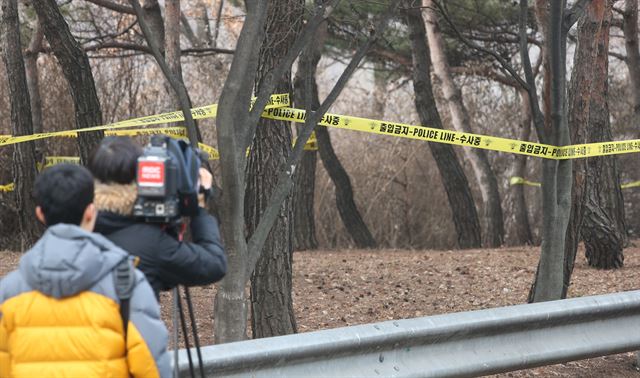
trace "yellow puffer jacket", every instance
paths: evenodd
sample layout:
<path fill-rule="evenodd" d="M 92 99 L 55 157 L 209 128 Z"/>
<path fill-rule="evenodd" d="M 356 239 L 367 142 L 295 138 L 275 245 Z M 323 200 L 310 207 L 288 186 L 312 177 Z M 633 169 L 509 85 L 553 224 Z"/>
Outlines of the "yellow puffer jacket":
<path fill-rule="evenodd" d="M 152 290 L 140 272 L 136 271 L 135 284 L 130 301 L 130 309 L 126 347 L 113 270 L 118 263 L 127 257 L 126 253 L 101 236 L 88 233 L 76 226 L 57 225 L 48 229 L 44 236 L 21 260 L 19 270 L 12 272 L 0 282 L 0 377 L 162 377 L 170 376 L 169 356 L 166 351 L 167 332 L 159 316 L 159 309 Z"/>

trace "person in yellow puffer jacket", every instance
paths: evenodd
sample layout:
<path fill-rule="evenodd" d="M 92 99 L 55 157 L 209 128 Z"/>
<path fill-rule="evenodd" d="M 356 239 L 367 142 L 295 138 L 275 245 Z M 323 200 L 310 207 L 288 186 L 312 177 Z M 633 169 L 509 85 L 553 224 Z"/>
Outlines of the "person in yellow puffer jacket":
<path fill-rule="evenodd" d="M 93 205 L 94 183 L 92 175 L 84 167 L 64 164 L 49 168 L 37 178 L 34 191 L 37 205 L 36 215 L 48 228 L 39 241 L 21 258 L 18 270 L 12 272 L 0 281 L 0 378 L 17 377 L 171 377 L 170 359 L 167 350 L 168 335 L 160 316 L 159 306 L 152 290 L 142 272 L 129 268 L 129 300 L 120 300 L 121 279 L 116 279 L 116 269 L 132 263 L 128 254 L 100 235 L 92 233 L 96 218 L 96 211 Z M 121 304 L 130 311 L 121 313 Z"/>

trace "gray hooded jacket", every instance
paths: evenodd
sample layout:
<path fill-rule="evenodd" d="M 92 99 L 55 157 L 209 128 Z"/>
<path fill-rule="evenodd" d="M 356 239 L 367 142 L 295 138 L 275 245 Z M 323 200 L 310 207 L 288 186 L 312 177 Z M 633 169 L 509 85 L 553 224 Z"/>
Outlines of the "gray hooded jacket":
<path fill-rule="evenodd" d="M 0 327 L 9 322 L 9 317 L 14 328 L 22 327 L 26 329 L 39 325 L 32 322 L 20 312 L 26 303 L 31 307 L 30 311 L 53 311 L 53 309 L 37 307 L 41 303 L 50 303 L 54 307 L 60 302 L 52 301 L 44 302 L 36 300 L 40 293 L 47 297 L 56 299 L 77 298 L 79 313 L 68 314 L 70 318 L 76 317 L 82 326 L 90 330 L 96 327 L 104 327 L 104 319 L 94 320 L 91 316 L 118 316 L 121 325 L 119 313 L 112 311 L 105 315 L 91 308 L 93 302 L 84 300 L 81 294 L 87 292 L 97 294 L 108 298 L 105 303 L 120 303 L 115 291 L 114 268 L 124 259 L 129 259 L 128 254 L 101 235 L 87 232 L 75 225 L 59 224 L 49 228 L 38 242 L 21 258 L 19 269 L 8 274 L 0 283 L 0 303 L 2 307 L 1 319 L 8 322 L 0 322 Z M 141 339 L 149 351 L 143 354 L 152 356 L 153 361 L 134 361 L 139 354 L 138 350 L 129 350 L 128 357 L 130 373 L 134 376 L 146 374 L 144 366 L 155 363 L 157 370 L 161 377 L 171 377 L 170 360 L 167 350 L 167 331 L 161 319 L 158 304 L 151 288 L 141 272 L 135 270 L 135 281 L 130 302 L 129 329 L 136 329 L 135 337 Z M 26 363 L 16 368 L 17 360 L 29 360 L 29 356 L 11 356 L 12 350 L 22 350 L 21 340 L 9 337 L 8 351 L 0 351 L 8 354 L 16 373 L 29 371 Z M 43 330 L 42 337 L 56 338 L 57 333 L 48 331 L 53 328 L 62 328 L 66 326 L 54 324 Z M 36 367 L 40 361 L 35 356 L 30 362 Z M 69 361 L 78 352 L 71 348 Z M 65 367 L 63 361 L 51 368 Z M 5 330 L 10 336 L 12 330 Z M 140 368 L 137 375 L 136 364 Z"/>

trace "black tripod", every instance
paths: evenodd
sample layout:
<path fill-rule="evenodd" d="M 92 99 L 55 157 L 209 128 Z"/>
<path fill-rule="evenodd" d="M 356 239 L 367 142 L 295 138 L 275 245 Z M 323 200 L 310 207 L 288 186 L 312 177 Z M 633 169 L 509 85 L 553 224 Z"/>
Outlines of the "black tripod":
<path fill-rule="evenodd" d="M 174 358 L 174 377 L 177 378 L 179 376 L 178 363 L 178 345 L 179 341 L 178 328 L 178 316 L 184 339 L 189 365 L 190 377 L 196 378 L 190 346 L 189 334 L 187 330 L 187 324 L 181 297 L 179 287 L 173 289 L 174 304 L 173 313 Z M 183 287 L 185 300 L 187 304 L 187 309 L 194 341 L 194 345 L 197 353 L 200 376 L 205 378 L 203 364 L 197 327 L 192 301 L 188 287 Z"/>
<path fill-rule="evenodd" d="M 173 307 L 173 316 L 174 356 L 174 378 L 178 378 L 179 374 L 178 363 L 178 347 L 179 343 L 178 326 L 178 316 L 180 320 L 180 328 L 182 329 L 189 365 L 190 377 L 195 378 L 196 376 L 190 347 L 189 334 L 187 330 L 187 323 L 185 317 L 184 310 L 180 294 L 179 285 L 173 289 L 174 306 Z M 205 378 L 200 344 L 195 316 L 189 289 L 186 285 L 183 289 L 193 336 L 196 351 L 198 358 L 199 369 L 201 378 Z M 183 223 L 176 229 L 178 240 L 183 241 L 186 225 Z"/>

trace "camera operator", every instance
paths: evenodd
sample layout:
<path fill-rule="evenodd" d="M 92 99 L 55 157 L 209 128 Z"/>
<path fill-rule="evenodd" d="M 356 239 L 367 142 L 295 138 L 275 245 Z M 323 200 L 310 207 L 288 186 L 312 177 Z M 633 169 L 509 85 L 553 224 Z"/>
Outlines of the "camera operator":
<path fill-rule="evenodd" d="M 143 149 L 128 137 L 107 137 L 93 153 L 89 163 L 89 168 L 96 180 L 95 199 L 94 203 L 99 211 L 95 232 L 102 234 L 120 247 L 139 258 L 138 268 L 145 274 L 156 295 L 161 291 L 169 290 L 179 285 L 189 286 L 210 284 L 223 278 L 226 272 L 226 257 L 220 239 L 219 229 L 217 220 L 206 212 L 204 193 L 198 194 L 198 213 L 190 218 L 190 229 L 193 242 L 182 242 L 175 227 L 166 224 L 148 223 L 133 217 L 133 207 L 137 197 L 136 176 L 137 159 L 143 154 Z M 200 167 L 200 188 L 206 191 L 212 187 L 212 174 Z"/>

